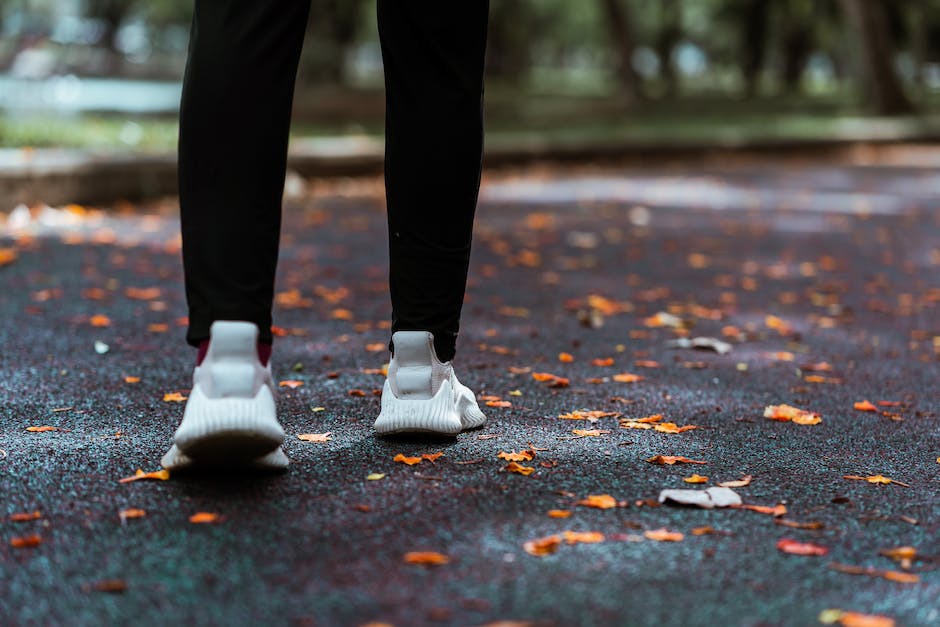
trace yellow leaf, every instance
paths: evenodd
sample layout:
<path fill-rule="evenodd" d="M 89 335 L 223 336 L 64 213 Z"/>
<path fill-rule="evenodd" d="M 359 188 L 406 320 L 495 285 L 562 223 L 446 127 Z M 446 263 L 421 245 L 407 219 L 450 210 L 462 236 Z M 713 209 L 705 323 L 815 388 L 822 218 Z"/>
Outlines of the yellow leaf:
<path fill-rule="evenodd" d="M 549 536 L 525 542 L 523 546 L 524 550 L 528 553 L 535 556 L 544 556 L 554 553 L 557 549 L 561 542 L 561 538 L 558 534 Z"/>
<path fill-rule="evenodd" d="M 372 473 L 368 475 L 367 474 L 366 480 L 373 481 L 375 481 L 380 480 L 385 478 L 385 473 Z"/>
<path fill-rule="evenodd" d="M 168 470 L 164 469 L 157 471 L 149 472 L 145 472 L 141 469 L 138 469 L 134 475 L 119 480 L 119 483 L 127 483 L 140 480 L 160 480 L 164 481 L 170 479 L 170 474 Z"/>
<path fill-rule="evenodd" d="M 165 393 L 162 399 L 166 402 L 181 402 L 186 401 L 188 397 L 185 396 L 178 392 L 173 392 L 171 393 Z"/>
<path fill-rule="evenodd" d="M 696 474 L 694 474 L 691 476 L 683 479 L 684 482 L 692 484 L 696 484 L 707 483 L 709 479 L 707 476 L 703 476 Z"/>
<path fill-rule="evenodd" d="M 535 457 L 535 450 L 523 450 L 517 453 L 515 452 L 508 452 L 500 451 L 497 456 L 498 458 L 513 462 L 530 461 Z"/>
<path fill-rule="evenodd" d="M 506 466 L 504 468 L 506 471 L 527 476 L 532 474 L 535 470 L 535 468 L 521 465 L 516 462 L 511 462 Z"/>

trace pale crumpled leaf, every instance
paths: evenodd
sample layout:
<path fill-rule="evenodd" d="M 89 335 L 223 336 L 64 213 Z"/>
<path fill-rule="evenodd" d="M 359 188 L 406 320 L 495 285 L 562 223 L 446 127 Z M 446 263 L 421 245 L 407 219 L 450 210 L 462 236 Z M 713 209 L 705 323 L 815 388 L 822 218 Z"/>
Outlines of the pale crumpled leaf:
<path fill-rule="evenodd" d="M 712 350 L 719 354 L 726 354 L 732 351 L 732 345 L 728 343 L 713 337 L 697 337 L 693 338 L 680 338 L 667 342 L 667 346 L 671 348 L 679 348 L 684 349 L 689 348 L 703 350 Z"/>
<path fill-rule="evenodd" d="M 734 506 L 743 504 L 740 497 L 733 489 L 720 487 L 712 487 L 704 490 L 684 489 L 669 489 L 661 491 L 658 499 L 660 503 L 672 502 L 677 504 L 695 506 L 708 509 Z"/>

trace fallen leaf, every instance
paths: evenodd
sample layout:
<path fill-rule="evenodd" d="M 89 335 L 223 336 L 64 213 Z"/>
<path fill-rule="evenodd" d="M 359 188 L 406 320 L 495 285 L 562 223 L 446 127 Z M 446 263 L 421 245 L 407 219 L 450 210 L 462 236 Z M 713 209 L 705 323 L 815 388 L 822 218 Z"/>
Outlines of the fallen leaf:
<path fill-rule="evenodd" d="M 534 556 L 543 556 L 551 554 L 555 552 L 561 543 L 561 537 L 558 535 L 553 535 L 528 541 L 524 543 L 523 547 L 526 552 Z"/>
<path fill-rule="evenodd" d="M 31 432 L 44 432 L 55 431 L 59 430 L 59 427 L 45 425 L 43 426 L 31 426 L 26 428 L 26 431 Z"/>
<path fill-rule="evenodd" d="M 511 408 L 513 404 L 509 401 L 503 400 L 490 400 L 486 402 L 486 406 L 490 407 L 499 408 Z"/>
<path fill-rule="evenodd" d="M 359 397 L 363 397 L 367 396 L 365 391 L 360 389 L 355 388 L 353 389 L 348 390 L 347 394 L 350 396 Z"/>
<path fill-rule="evenodd" d="M 366 480 L 373 481 L 375 481 L 380 480 L 385 478 L 385 473 L 369 473 L 371 474 L 367 475 Z"/>
<path fill-rule="evenodd" d="M 564 531 L 562 535 L 566 543 L 570 545 L 574 544 L 585 543 L 590 544 L 604 542 L 605 536 L 599 532 L 586 532 Z"/>
<path fill-rule="evenodd" d="M 870 567 L 866 567 L 843 564 L 833 562 L 828 565 L 829 568 L 846 574 L 870 576 L 882 578 L 899 583 L 919 583 L 920 579 L 917 574 L 888 570 L 883 570 Z"/>
<path fill-rule="evenodd" d="M 161 289 L 158 287 L 143 288 L 129 287 L 125 289 L 125 296 L 131 299 L 140 300 L 155 300 L 161 296 Z"/>
<path fill-rule="evenodd" d="M 590 422 L 596 422 L 598 419 L 608 417 L 618 417 L 622 414 L 618 412 L 608 412 L 600 410 L 576 410 L 571 412 L 558 415 L 558 419 L 569 420 L 586 420 Z"/>
<path fill-rule="evenodd" d="M 331 432 L 324 433 L 318 433 L 298 434 L 297 438 L 303 441 L 311 442 L 316 443 L 324 443 L 332 440 Z"/>
<path fill-rule="evenodd" d="M 612 375 L 611 379 L 616 382 L 623 383 L 633 383 L 641 381 L 645 379 L 645 376 L 629 373 L 622 373 L 618 374 Z"/>
<path fill-rule="evenodd" d="M 112 323 L 109 317 L 102 314 L 97 314 L 99 315 L 94 315 L 89 319 L 89 323 L 94 327 L 109 327 Z"/>
<path fill-rule="evenodd" d="M 604 430 L 592 429 L 588 430 L 584 429 L 575 429 L 571 431 L 575 435 L 579 437 L 598 437 L 602 435 L 610 434 L 612 432 L 609 430 Z"/>
<path fill-rule="evenodd" d="M 137 376 L 124 376 L 124 381 L 129 384 L 134 384 L 140 382 L 141 378 Z"/>
<path fill-rule="evenodd" d="M 511 462 L 506 466 L 504 468 L 506 471 L 527 476 L 531 474 L 535 471 L 535 468 L 521 465 L 516 462 Z"/>
<path fill-rule="evenodd" d="M 88 587 L 93 590 L 98 592 L 115 593 L 122 593 L 127 590 L 128 586 L 124 580 L 120 579 L 111 579 L 107 580 L 102 580 L 94 582 Z"/>
<path fill-rule="evenodd" d="M 188 397 L 185 396 L 178 392 L 173 392 L 164 394 L 163 398 L 164 402 L 181 402 L 186 401 Z"/>
<path fill-rule="evenodd" d="M 733 349 L 732 345 L 716 338 L 710 337 L 696 337 L 694 338 L 680 338 L 667 342 L 667 346 L 671 348 L 707 350 L 711 350 L 719 354 L 727 354 Z"/>
<path fill-rule="evenodd" d="M 641 368 L 648 368 L 653 369 L 662 367 L 659 362 L 651 360 L 636 360 L 634 363 L 635 366 Z"/>
<path fill-rule="evenodd" d="M 679 426 L 675 423 L 671 422 L 659 423 L 653 425 L 653 429 L 659 432 L 673 434 L 677 434 L 696 429 L 699 427 L 692 425 Z"/>
<path fill-rule="evenodd" d="M 531 461 L 535 456 L 535 451 L 531 450 L 523 450 L 517 453 L 515 452 L 508 452 L 500 451 L 497 456 L 497 458 L 515 462 L 526 461 Z"/>
<path fill-rule="evenodd" d="M 664 528 L 653 530 L 646 530 L 643 535 L 648 539 L 661 542 L 678 542 L 684 540 L 684 535 L 679 532 L 671 532 Z"/>
<path fill-rule="evenodd" d="M 11 264 L 18 258 L 18 254 L 16 250 L 12 248 L 0 248 L 0 267 Z"/>
<path fill-rule="evenodd" d="M 854 612 L 849 612 L 838 609 L 828 609 L 821 612 L 817 620 L 824 624 L 834 624 L 838 623 L 844 627 L 895 627 L 896 623 L 894 619 L 883 615 L 872 615 Z"/>
<path fill-rule="evenodd" d="M 902 568 L 906 569 L 910 569 L 913 561 L 917 556 L 917 549 L 911 546 L 904 546 L 891 549 L 884 549 L 878 552 L 881 555 L 887 557 L 893 560 L 898 561 Z"/>
<path fill-rule="evenodd" d="M 403 463 L 409 465 L 413 465 L 418 464 L 422 461 L 421 457 L 406 456 L 401 453 L 397 453 L 393 459 L 394 462 Z"/>
<path fill-rule="evenodd" d="M 772 507 L 768 506 L 753 505 L 747 504 L 736 506 L 736 509 L 743 509 L 773 516 L 774 517 L 779 517 L 784 515 L 787 513 L 787 509 L 785 505 L 781 504 Z"/>
<path fill-rule="evenodd" d="M 127 509 L 119 511 L 119 517 L 122 521 L 122 522 L 128 519 L 145 517 L 146 511 L 142 509 L 132 508 Z"/>
<path fill-rule="evenodd" d="M 764 413 L 764 417 L 778 421 L 791 421 L 797 424 L 804 425 L 812 425 L 819 424 L 822 420 L 821 415 L 817 413 L 807 411 L 788 405 L 772 405 L 765 408 Z"/>
<path fill-rule="evenodd" d="M 842 478 L 852 480 L 860 480 L 875 484 L 880 484 L 884 485 L 889 484 L 894 484 L 906 487 L 911 487 L 910 485 L 905 483 L 894 480 L 879 474 L 880 475 L 869 476 L 865 477 L 853 475 L 844 475 Z"/>
<path fill-rule="evenodd" d="M 693 474 L 692 476 L 683 478 L 684 482 L 692 484 L 698 484 L 707 483 L 709 479 L 707 476 L 697 475 L 699 474 Z"/>
<path fill-rule="evenodd" d="M 35 510 L 31 512 L 17 513 L 10 514 L 9 519 L 12 522 L 23 522 L 37 520 L 42 518 L 42 514 L 39 510 Z"/>
<path fill-rule="evenodd" d="M 598 358 L 592 359 L 591 364 L 598 367 L 608 367 L 614 365 L 614 359 L 610 357 L 606 358 Z"/>
<path fill-rule="evenodd" d="M 752 475 L 746 475 L 739 480 L 720 482 L 715 485 L 720 487 L 735 488 L 746 487 L 751 483 L 752 479 Z"/>
<path fill-rule="evenodd" d="M 139 468 L 133 476 L 123 478 L 119 480 L 119 483 L 127 483 L 140 480 L 167 480 L 170 478 L 170 474 L 168 470 L 164 469 L 147 473 L 140 469 Z"/>
<path fill-rule="evenodd" d="M 450 562 L 450 558 L 442 553 L 429 551 L 423 552 L 409 552 L 404 555 L 404 562 L 410 564 L 425 565 L 430 566 L 447 564 Z"/>
<path fill-rule="evenodd" d="M 539 382 L 547 382 L 549 387 L 558 388 L 563 387 L 567 387 L 570 383 L 569 379 L 545 372 L 537 372 L 532 374 L 533 379 Z"/>
<path fill-rule="evenodd" d="M 551 518 L 557 518 L 559 519 L 568 518 L 572 515 L 572 511 L 566 510 L 552 509 L 547 512 L 547 515 Z"/>
<path fill-rule="evenodd" d="M 618 503 L 616 499 L 610 495 L 606 494 L 599 495 L 590 495 L 576 503 L 579 505 L 600 509 L 608 509 L 617 507 Z"/>
<path fill-rule="evenodd" d="M 824 523 L 818 521 L 806 522 L 799 522 L 787 519 L 780 518 L 776 518 L 773 523 L 783 526 L 804 530 L 817 530 L 824 529 L 825 527 Z"/>
<path fill-rule="evenodd" d="M 696 536 L 707 535 L 715 533 L 715 529 L 710 526 L 702 526 L 691 529 L 691 533 Z"/>
<path fill-rule="evenodd" d="M 189 521 L 194 524 L 206 524 L 220 522 L 222 517 L 219 514 L 210 512 L 198 512 L 190 517 Z"/>
<path fill-rule="evenodd" d="M 563 363 L 570 363 L 574 361 L 574 357 L 570 353 L 562 352 L 558 356 L 558 360 Z"/>
<path fill-rule="evenodd" d="M 284 380 L 279 382 L 279 387 L 286 387 L 291 389 L 295 389 L 304 385 L 304 382 L 299 380 Z"/>
<path fill-rule="evenodd" d="M 10 546 L 14 548 L 30 548 L 38 546 L 42 543 L 42 539 L 40 535 L 36 534 L 33 534 L 25 536 L 12 537 L 10 541 Z"/>
<path fill-rule="evenodd" d="M 862 401 L 854 403 L 854 409 L 859 411 L 874 412 L 878 411 L 878 408 L 874 404 L 867 400 Z"/>
<path fill-rule="evenodd" d="M 804 543 L 788 538 L 784 538 L 779 540 L 776 546 L 779 551 L 795 555 L 812 556 L 821 556 L 825 555 L 829 552 L 829 548 L 812 543 Z"/>
<path fill-rule="evenodd" d="M 694 460 L 681 456 L 671 456 L 657 455 L 644 460 L 648 462 L 663 465 L 673 465 L 677 463 L 700 464 L 700 465 L 707 464 L 707 462 Z"/>

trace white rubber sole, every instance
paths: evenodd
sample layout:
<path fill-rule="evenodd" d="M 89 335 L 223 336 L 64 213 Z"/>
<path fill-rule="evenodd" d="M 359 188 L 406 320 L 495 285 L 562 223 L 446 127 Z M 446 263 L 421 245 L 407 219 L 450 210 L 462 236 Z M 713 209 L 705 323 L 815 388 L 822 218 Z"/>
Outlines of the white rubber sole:
<path fill-rule="evenodd" d="M 388 435 L 402 433 L 426 433 L 448 435 L 456 435 L 466 429 L 482 426 L 485 422 L 485 417 L 473 401 L 466 397 L 470 392 L 460 394 L 458 401 L 454 401 L 454 392 L 450 382 L 445 380 L 435 396 L 430 399 L 415 400 L 397 398 L 392 391 L 390 383 L 386 380 L 383 390 L 380 414 L 374 424 L 374 429 L 378 435 Z"/>
<path fill-rule="evenodd" d="M 266 385 L 262 385 L 254 398 L 228 398 L 210 399 L 204 395 L 197 384 L 193 389 L 187 403 L 182 422 L 174 437 L 175 446 L 181 454 L 193 463 L 206 464 L 250 464 L 274 452 L 284 442 L 285 434 L 276 418 L 273 395 Z"/>
<path fill-rule="evenodd" d="M 229 461 L 219 462 L 216 466 L 228 467 L 234 465 L 240 467 L 251 468 L 259 470 L 282 470 L 288 468 L 289 460 L 280 446 L 273 451 L 263 456 L 247 461 L 235 462 Z M 205 462 L 200 463 L 181 452 L 178 447 L 174 444 L 161 460 L 161 467 L 171 471 L 179 471 L 196 467 L 205 467 L 211 465 Z"/>

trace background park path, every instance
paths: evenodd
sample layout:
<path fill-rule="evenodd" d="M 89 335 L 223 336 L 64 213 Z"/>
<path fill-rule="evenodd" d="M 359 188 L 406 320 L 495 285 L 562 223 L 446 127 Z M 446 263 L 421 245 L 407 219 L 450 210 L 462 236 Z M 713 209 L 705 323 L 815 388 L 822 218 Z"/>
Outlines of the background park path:
<path fill-rule="evenodd" d="M 257 477 L 227 473 L 119 483 L 137 470 L 155 471 L 182 412 L 194 354 L 182 341 L 184 304 L 174 200 L 96 210 L 73 207 L 7 213 L 2 223 L 0 413 L 0 614 L 6 624 L 103 624 L 482 625 L 501 620 L 537 625 L 810 625 L 832 609 L 891 617 L 904 626 L 940 622 L 940 196 L 940 178 L 931 169 L 766 162 L 756 165 L 645 170 L 534 169 L 485 177 L 457 364 L 461 379 L 487 402 L 488 425 L 452 440 L 378 439 L 369 430 L 378 410 L 387 335 L 385 221 L 379 179 L 354 179 L 289 186 L 277 299 L 274 368 L 291 466 L 286 475 Z M 747 476 L 750 484 L 734 488 L 751 509 L 683 508 L 655 503 L 662 488 L 703 488 Z M 670 348 L 668 341 L 682 337 L 717 337 L 732 345 L 729 353 Z M 765 409 L 783 403 L 820 415 L 818 425 L 767 419 Z M 449 564 L 407 564 L 406 553 L 442 553 Z M 658 465 L 649 459 L 678 455 L 704 464 Z M 520 452 L 521 473 L 498 454 Z M 851 624 L 852 615 L 831 611 L 822 617 Z M 393 461 L 398 453 L 421 460 L 414 465 Z M 300 440 L 298 434 L 325 434 L 321 442 Z"/>

